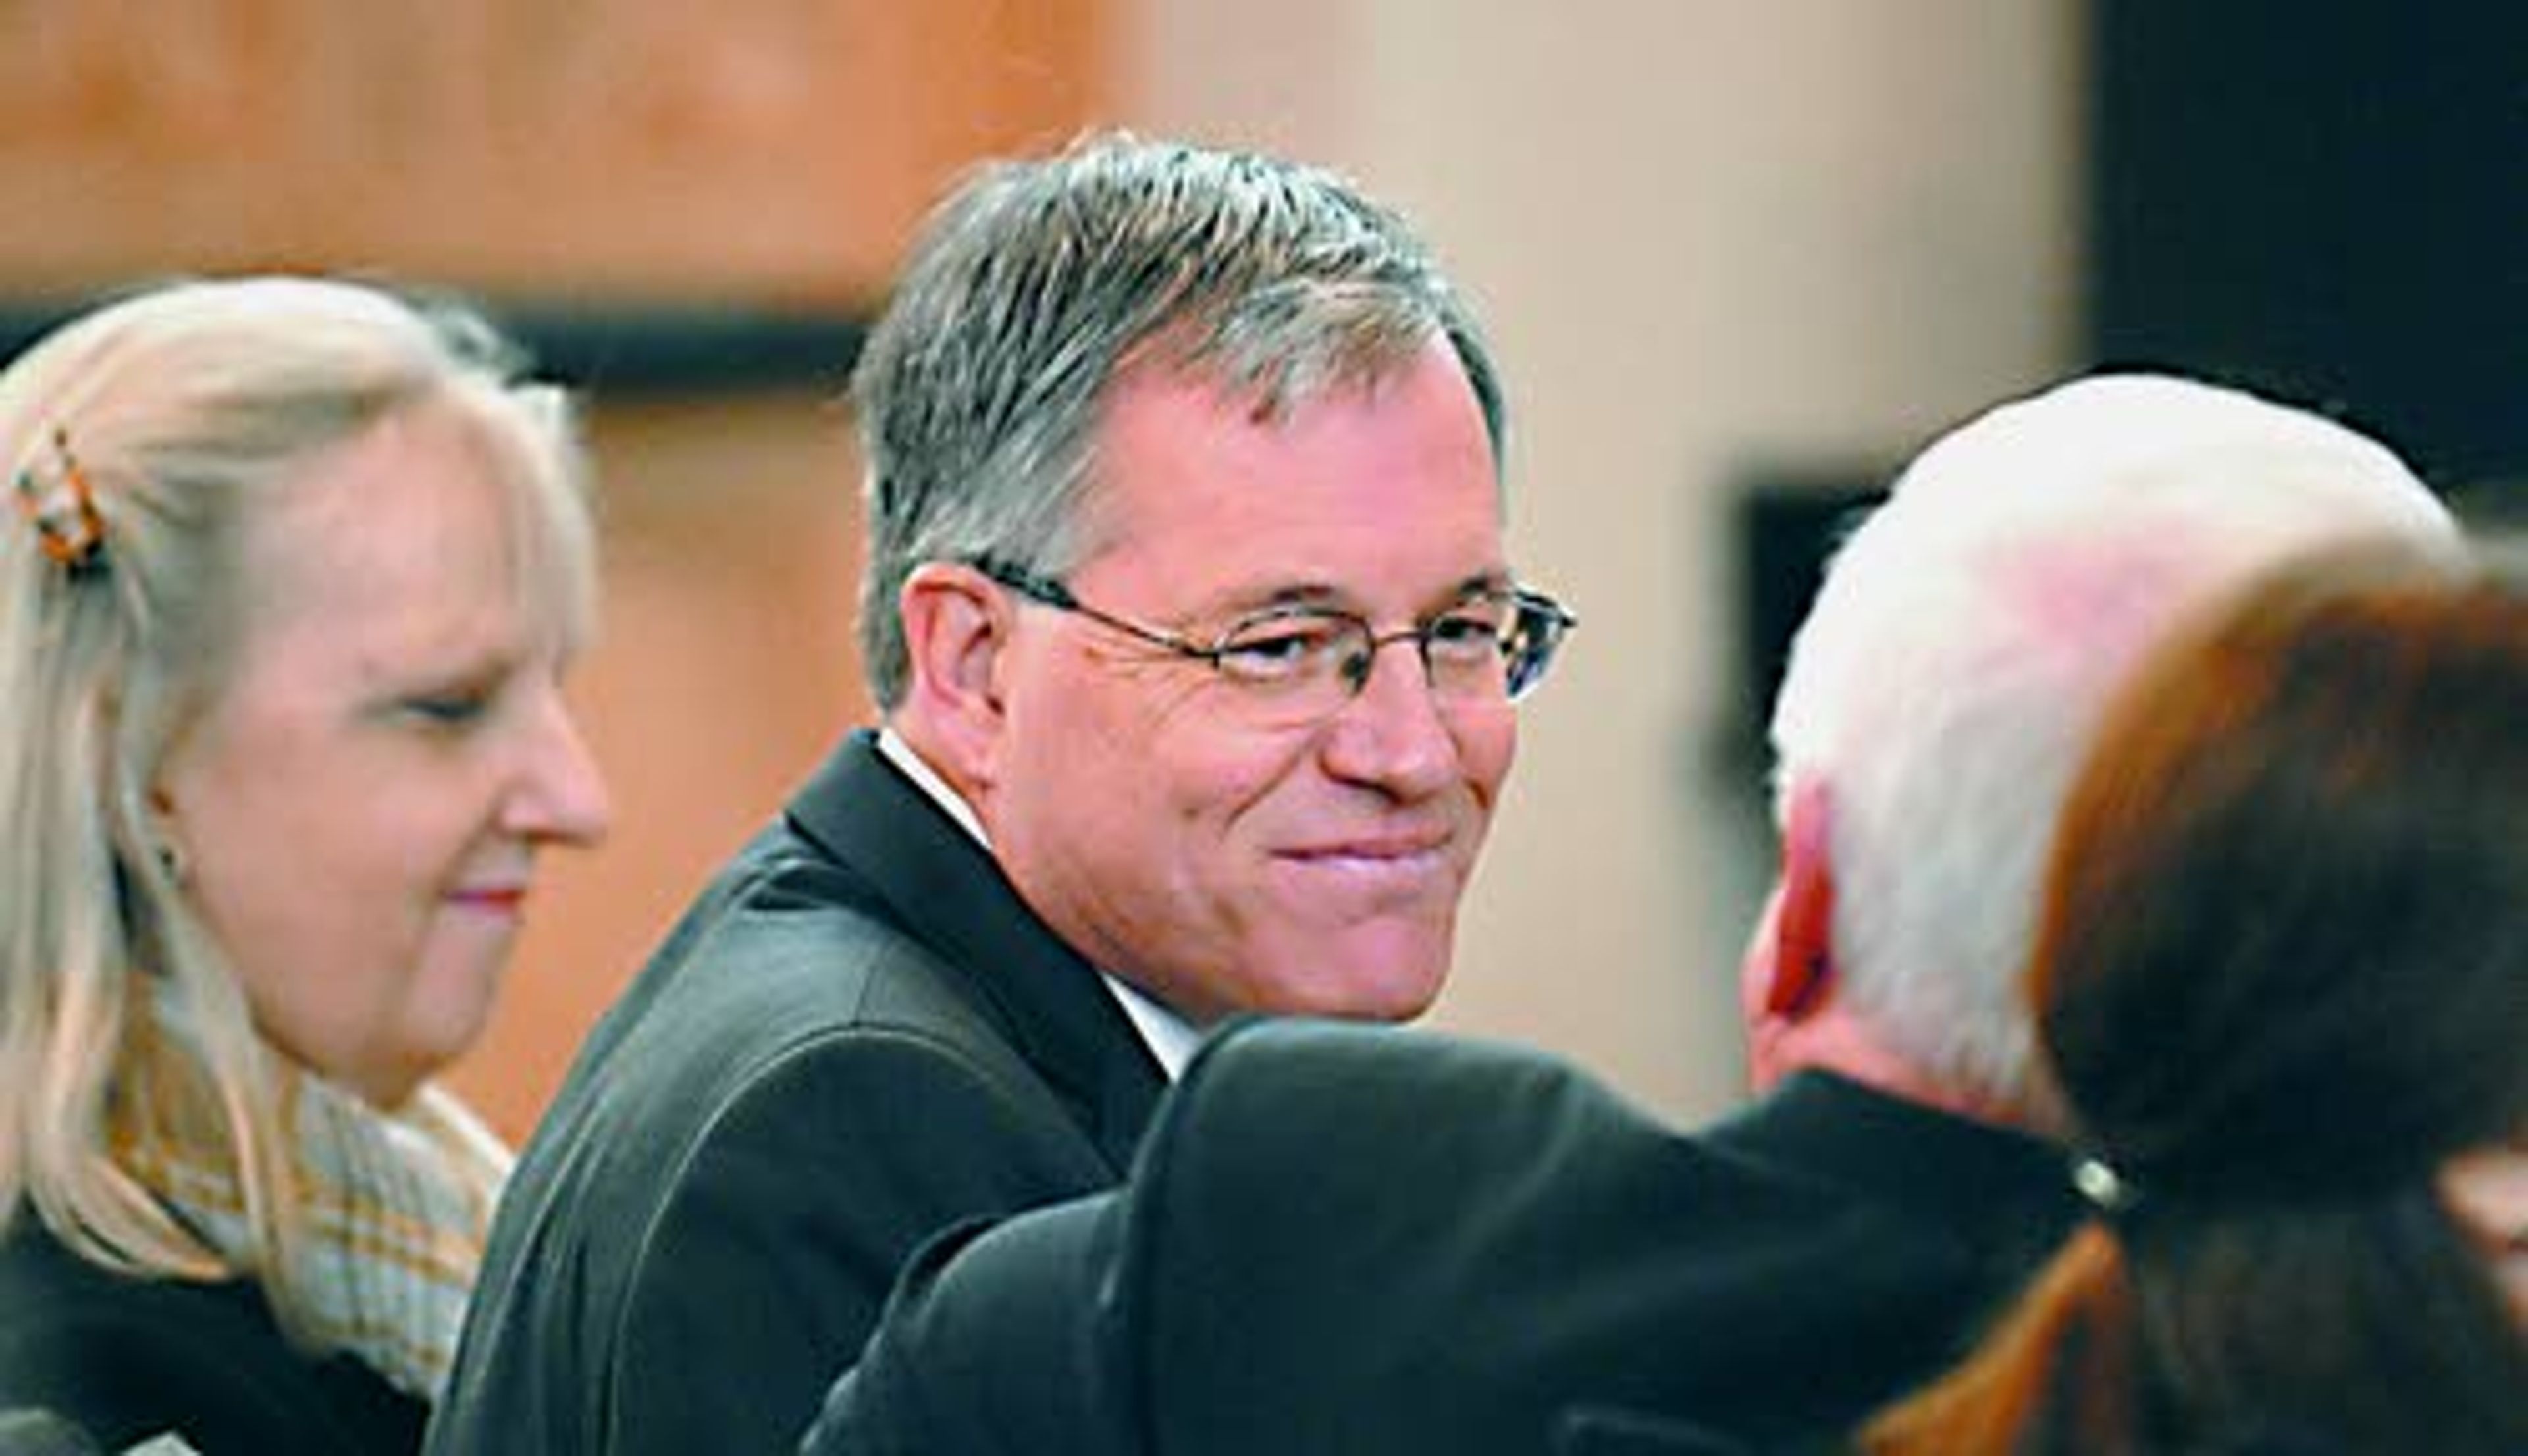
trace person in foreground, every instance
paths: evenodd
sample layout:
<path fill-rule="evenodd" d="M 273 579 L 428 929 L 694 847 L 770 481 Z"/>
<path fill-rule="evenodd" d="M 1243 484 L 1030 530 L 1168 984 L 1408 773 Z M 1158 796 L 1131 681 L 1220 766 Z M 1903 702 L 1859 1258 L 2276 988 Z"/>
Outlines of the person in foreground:
<path fill-rule="evenodd" d="M 2156 660 L 2125 692 L 2068 804 L 2028 982 L 2047 1066 L 2065 1100 L 2095 1212 L 1974 1358 L 1873 1423 L 1871 1453 L 2426 1451 L 2452 1456 L 2528 1451 L 2528 588 L 2369 558 L 2287 573 Z"/>
<path fill-rule="evenodd" d="M 2079 1205 L 2028 1071 L 2028 1026 L 2015 995 L 2042 858 L 2062 790 L 2113 683 L 2189 606 L 2292 550 L 2368 532 L 2448 546 L 2455 530 L 2428 492 L 2384 448 L 2324 419 L 2165 377 L 2080 380 L 1985 414 L 1925 450 L 1837 554 L 1795 645 L 1773 719 L 1784 865 L 1744 967 L 1744 1012 L 1761 1100 L 1697 1136 L 1670 1130 L 1554 1060 L 1441 1036 L 1373 1039 L 1318 1022 L 1239 1027 L 1208 1043 L 1167 1101 L 1125 1190 L 933 1241 L 913 1264 L 862 1364 L 835 1383 L 811 1452 L 1485 1453 L 1761 1450 L 1838 1440 L 1869 1412 L 1952 1360 L 1978 1317 L 2058 1242 Z"/>
<path fill-rule="evenodd" d="M 592 620 L 594 554 L 577 437 L 558 391 L 518 378 L 509 353 L 475 315 L 342 282 L 265 278 L 173 283 L 101 306 L 37 342 L 0 377 L 0 1407 L 43 1407 L 112 1448 L 168 1433 L 205 1452 L 411 1452 L 448 1365 L 507 1153 L 428 1077 L 466 1049 L 485 1022 L 546 846 L 593 844 L 606 827 L 606 795 L 558 691 Z"/>
<path fill-rule="evenodd" d="M 937 1228 L 1108 1186 L 1122 1175 L 1167 1076 L 1202 1026 L 1232 1012 L 1306 1012 L 1389 1021 L 1421 1013 L 1448 971 L 1456 908 L 1512 759 L 1515 698 L 1543 674 L 1570 618 L 1515 579 L 1501 543 L 1500 386 L 1465 309 L 1405 227 L 1334 177 L 1282 161 L 1104 135 L 1048 158 L 984 168 L 939 211 L 860 361 L 853 385 L 869 473 L 861 642 L 883 731 L 855 733 L 712 886 L 591 1038 L 520 1166 L 431 1447 L 438 1452 L 765 1450 L 795 1444 L 836 1370 L 856 1355 L 902 1262 Z"/>

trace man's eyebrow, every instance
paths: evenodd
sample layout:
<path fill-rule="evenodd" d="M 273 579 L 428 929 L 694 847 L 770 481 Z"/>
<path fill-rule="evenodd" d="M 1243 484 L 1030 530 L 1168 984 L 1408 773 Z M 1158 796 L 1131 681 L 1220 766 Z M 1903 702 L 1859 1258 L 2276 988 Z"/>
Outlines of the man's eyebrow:
<path fill-rule="evenodd" d="M 1304 580 L 1258 588 L 1236 589 L 1224 594 L 1202 611 L 1206 617 L 1239 618 L 1285 610 L 1330 610 L 1359 614 L 1356 598 L 1350 592 L 1330 582 Z M 1471 573 L 1432 598 L 1432 606 L 1439 610 L 1476 597 L 1510 591 L 1515 583 L 1506 568 L 1495 567 Z"/>

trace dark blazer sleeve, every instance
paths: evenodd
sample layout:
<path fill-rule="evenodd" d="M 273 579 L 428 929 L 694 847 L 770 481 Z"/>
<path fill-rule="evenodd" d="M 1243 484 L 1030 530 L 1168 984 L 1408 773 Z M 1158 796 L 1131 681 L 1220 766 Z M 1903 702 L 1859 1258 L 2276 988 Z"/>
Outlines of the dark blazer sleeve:
<path fill-rule="evenodd" d="M 1675 1205 L 1695 1199 L 1697 1184 L 1649 1170 L 1675 1142 L 1564 1065 L 1532 1054 L 1405 1031 L 1285 1019 L 1244 1024 L 1209 1040 L 1163 1102 L 1125 1188 L 932 1247 L 910 1272 L 860 1367 L 837 1385 L 806 1450 L 814 1456 L 1060 1451 L 1069 1456 L 1214 1456 L 1295 1452 L 1552 1452 L 1728 1450 L 1686 1430 L 1623 1417 L 1623 1393 L 1674 1359 L 1669 1347 L 1645 1338 L 1640 1271 L 1663 1269 Z M 1581 1248 L 1605 1255 L 1594 1274 L 1572 1257 Z M 1566 1417 L 1585 1400 L 1606 1409 L 1576 1423 Z"/>
<path fill-rule="evenodd" d="M 316 1361 L 289 1348 L 272 1326 L 217 1306 L 218 1295 L 174 1286 L 144 1289 L 136 1303 L 109 1295 L 87 1310 L 61 1310 L 54 1319 L 18 1325 L 0 1343 L 0 1403 L 44 1409 L 106 1448 L 118 1450 L 161 1433 L 176 1432 L 203 1456 L 285 1451 L 345 1456 L 418 1450 L 425 1409 L 343 1357 Z"/>
<path fill-rule="evenodd" d="M 1181 1144 L 1210 1136 L 1224 1047 L 1256 1021 L 1211 1037 L 1163 1103 L 1125 1186 L 991 1223 L 963 1224 L 927 1244 L 908 1267 L 859 1363 L 836 1380 L 801 1450 L 804 1456 L 905 1456 L 945 1451 L 971 1456 L 1026 1456 L 1054 1451 L 1089 1456 L 1134 1456 L 1153 1449 L 1148 1385 L 1154 1293 L 1169 1277 L 1152 1246 L 1170 1217 Z"/>
<path fill-rule="evenodd" d="M 1932 1363 L 2008 1268 L 1987 1251 L 2026 1232 L 2054 1230 L 2068 1210 L 2058 1153 L 2038 1142 L 1828 1079 L 1793 1084 L 1705 1136 L 1684 1136 L 1561 1060 L 1513 1047 L 1398 1030 L 1280 1019 L 1215 1036 L 1161 1104 L 1125 1189 L 936 1248 L 915 1267 L 859 1370 L 834 1391 L 811 1453 L 1059 1450 L 1066 1456 L 1252 1456 L 1446 1451 L 1455 1456 L 1718 1452 L 1832 1437 Z"/>
<path fill-rule="evenodd" d="M 862 1027 L 838 1033 L 797 1050 L 728 1102 L 696 1144 L 639 1241 L 599 1423 L 606 1450 L 627 1455 L 788 1449 L 812 1419 L 836 1364 L 861 1347 L 900 1268 L 925 1234 L 963 1216 L 1000 1214 L 1042 1201 L 1045 1189 L 1098 1186 L 1108 1177 L 1056 1108 L 947 1044 L 905 1032 Z"/>
<path fill-rule="evenodd" d="M 1183 1192 L 1184 1147 L 1222 1137 L 1235 1145 L 1244 1092 L 1223 1067 L 1238 1059 L 1222 1049 L 1261 1022 L 1245 1022 L 1210 1039 L 1164 1101 L 1125 1187 L 985 1225 L 965 1224 L 925 1246 L 904 1275 L 861 1363 L 837 1379 L 802 1450 L 810 1456 L 898 1456 L 950 1451 L 975 1456 L 1050 1452 L 1129 1456 L 1154 1449 L 1150 1383 L 1159 1296 L 1185 1269 L 1164 1246 L 1172 1219 L 1206 1214 L 1171 1207 Z M 1267 1182 L 1288 1167 L 1267 1151 L 1260 1172 Z M 1240 1198 L 1250 1189 L 1203 1188 Z"/>
<path fill-rule="evenodd" d="M 1565 1411 L 1554 1428 L 1553 1456 L 1756 1456 L 1751 1448 L 1729 1436 L 1687 1422 L 1608 1407 L 1584 1406 Z"/>
<path fill-rule="evenodd" d="M 1125 1208 L 1120 1196 L 1106 1193 L 1011 1219 L 996 1226 L 969 1223 L 930 1242 L 908 1268 L 879 1334 L 860 1365 L 837 1381 L 803 1450 L 824 1456 L 845 1452 L 880 1456 L 955 1451 L 963 1456 L 1035 1456 L 1047 1452 L 1119 1453 L 1139 1450 L 1129 1369 L 1130 1337 L 1109 1303 Z"/>

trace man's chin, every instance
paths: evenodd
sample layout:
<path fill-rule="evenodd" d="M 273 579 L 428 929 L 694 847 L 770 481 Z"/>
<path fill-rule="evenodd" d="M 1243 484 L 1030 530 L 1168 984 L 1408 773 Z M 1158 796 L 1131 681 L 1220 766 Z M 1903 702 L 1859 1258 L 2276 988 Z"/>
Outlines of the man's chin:
<path fill-rule="evenodd" d="M 1426 1013 L 1444 988 L 1448 963 L 1450 941 L 1423 926 L 1372 925 L 1353 928 L 1310 955 L 1302 951 L 1287 962 L 1291 973 L 1277 980 L 1283 1012 L 1380 1021 L 1408 1021 Z"/>

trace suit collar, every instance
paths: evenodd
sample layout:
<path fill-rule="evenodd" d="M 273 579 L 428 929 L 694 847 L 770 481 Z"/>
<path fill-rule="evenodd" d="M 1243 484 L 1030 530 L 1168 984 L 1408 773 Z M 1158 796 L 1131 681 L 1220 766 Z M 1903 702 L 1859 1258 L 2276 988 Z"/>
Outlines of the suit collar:
<path fill-rule="evenodd" d="M 1098 976 L 1171 1081 L 1180 1073 L 1200 1039 L 1201 1031 L 1149 994 L 1101 969 Z M 881 728 L 874 739 L 877 755 L 903 776 L 973 840 L 990 852 L 989 840 L 972 805 L 892 729 Z"/>
<path fill-rule="evenodd" d="M 983 848 L 878 753 L 873 731 L 852 733 L 788 805 L 788 818 L 799 833 L 871 886 L 900 925 L 935 952 L 971 998 L 1085 1118 L 1100 1149 L 1120 1165 L 1128 1162 L 1165 1082 L 1157 1064 L 1090 965 L 1068 947 L 1028 909 Z"/>
<path fill-rule="evenodd" d="M 2004 1203 L 2051 1187 L 2067 1212 L 2077 1206 L 2066 1156 L 2058 1147 L 2025 1132 L 1969 1118 L 1885 1093 L 1828 1072 L 1808 1069 L 1785 1078 L 1772 1093 L 1712 1128 L 1712 1141 L 1855 1188 L 1878 1200 L 1969 1222 L 1989 1216 Z"/>

